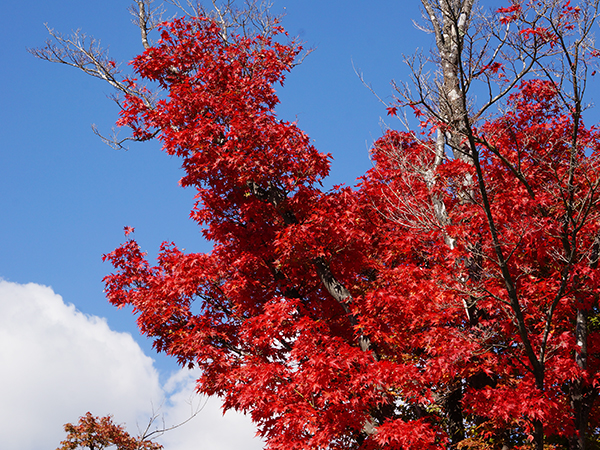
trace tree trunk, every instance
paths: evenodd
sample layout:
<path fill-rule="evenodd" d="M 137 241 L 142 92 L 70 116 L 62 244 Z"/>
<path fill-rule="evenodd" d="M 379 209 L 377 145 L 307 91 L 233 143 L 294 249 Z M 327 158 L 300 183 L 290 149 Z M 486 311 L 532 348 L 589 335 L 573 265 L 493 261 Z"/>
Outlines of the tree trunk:
<path fill-rule="evenodd" d="M 443 79 L 438 88 L 438 107 L 440 120 L 444 123 L 447 130 L 438 129 L 438 137 L 436 147 L 436 162 L 432 170 L 436 169 L 446 157 L 446 146 L 450 147 L 454 157 L 466 161 L 471 161 L 470 155 L 461 146 L 462 137 L 460 132 L 465 128 L 464 123 L 467 118 L 465 93 L 461 86 L 461 55 L 464 37 L 468 26 L 474 0 L 439 0 L 435 2 L 428 0 L 421 0 L 434 31 Z M 440 397 L 439 402 L 445 412 L 448 434 L 453 448 L 465 438 L 465 432 L 462 402 L 463 393 L 462 380 L 456 379 L 448 385 L 447 390 Z M 445 207 L 439 199 L 434 199 L 434 208 L 439 222 L 443 224 L 448 222 Z M 473 180 L 466 178 L 464 182 L 466 193 L 470 188 Z M 445 236 L 446 244 L 452 248 L 454 244 L 453 237 Z M 469 305 L 464 306 L 470 321 Z"/>
<path fill-rule="evenodd" d="M 573 414 L 575 433 L 571 438 L 569 443 L 571 450 L 584 450 L 587 448 L 589 415 L 596 395 L 595 390 L 581 379 L 571 381 L 569 392 L 571 406 L 573 410 Z M 577 314 L 575 336 L 579 350 L 576 356 L 576 361 L 580 369 L 586 370 L 588 364 L 587 345 L 588 323 L 587 325 L 588 312 L 578 308 Z"/>

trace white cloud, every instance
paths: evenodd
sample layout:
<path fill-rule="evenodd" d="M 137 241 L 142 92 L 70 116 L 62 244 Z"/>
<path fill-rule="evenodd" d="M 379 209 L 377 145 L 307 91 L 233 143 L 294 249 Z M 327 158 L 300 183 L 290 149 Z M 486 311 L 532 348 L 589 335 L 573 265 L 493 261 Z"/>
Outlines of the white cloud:
<path fill-rule="evenodd" d="M 3 450 L 35 450 L 45 448 L 56 448 L 65 435 L 62 426 L 67 422 L 76 422 L 79 417 L 89 411 L 96 415 L 113 414 L 115 422 L 128 424 L 130 432 L 137 433 L 135 423 L 142 423 L 151 412 L 151 405 L 164 404 L 162 411 L 167 426 L 181 421 L 189 416 L 190 406 L 188 402 L 193 389 L 193 375 L 185 371 L 178 372 L 162 387 L 152 359 L 144 354 L 130 334 L 112 331 L 103 318 L 85 315 L 65 303 L 51 288 L 31 283 L 23 285 L 0 280 L 0 422 L 2 429 L 1 446 Z M 161 440 L 167 450 L 188 450 L 208 447 L 212 450 L 252 450 L 261 448 L 260 441 L 253 439 L 254 429 L 246 418 L 237 414 L 222 415 L 217 401 L 210 399 L 202 411 L 189 423 L 164 435 Z"/>
<path fill-rule="evenodd" d="M 192 450 L 199 449 L 222 450 L 258 450 L 263 448 L 263 444 L 255 435 L 255 428 L 250 419 L 240 414 L 230 411 L 223 415 L 219 399 L 202 397 L 193 394 L 196 376 L 194 372 L 182 370 L 173 376 L 164 384 L 169 403 L 165 409 L 165 425 L 183 423 L 192 413 L 200 408 L 199 412 L 190 422 L 175 430 L 167 432 L 157 441 L 164 445 L 165 450 Z"/>

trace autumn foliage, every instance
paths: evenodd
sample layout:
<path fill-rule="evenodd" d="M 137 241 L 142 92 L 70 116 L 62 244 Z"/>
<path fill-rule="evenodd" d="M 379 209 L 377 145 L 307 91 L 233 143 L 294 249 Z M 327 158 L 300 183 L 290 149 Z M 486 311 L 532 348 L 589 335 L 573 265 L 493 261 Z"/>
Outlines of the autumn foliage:
<path fill-rule="evenodd" d="M 213 246 L 211 253 L 185 253 L 173 243 L 163 243 L 156 265 L 152 265 L 133 238 L 105 257 L 117 270 L 105 278 L 108 299 L 117 306 L 133 305 L 141 332 L 154 339 L 155 348 L 177 358 L 181 366 L 200 367 L 199 392 L 222 397 L 225 407 L 249 413 L 271 449 L 421 449 L 449 447 L 492 449 L 550 445 L 574 448 L 583 428 L 592 444 L 599 426 L 597 392 L 600 346 L 598 311 L 600 235 L 599 170 L 600 135 L 596 127 L 585 127 L 579 110 L 569 107 L 558 84 L 540 77 L 524 77 L 503 101 L 501 110 L 471 127 L 455 128 L 429 117 L 417 132 L 387 131 L 372 147 L 373 166 L 355 186 L 323 191 L 320 183 L 328 174 L 331 157 L 317 151 L 296 124 L 276 118 L 276 87 L 282 84 L 300 50 L 279 28 L 273 35 L 223 37 L 221 28 L 208 18 L 185 18 L 163 24 L 160 40 L 131 63 L 138 77 L 126 81 L 140 93 L 142 79 L 159 86 L 166 93 L 153 104 L 136 95 L 126 95 L 119 124 L 133 129 L 134 138 L 159 138 L 166 152 L 181 158 L 185 174 L 179 183 L 198 192 L 191 215 Z M 461 157 L 436 160 L 436 131 L 459 135 Z M 520 20 L 516 4 L 501 11 L 507 24 Z M 489 64 L 480 71 L 499 78 L 501 65 Z M 533 34 L 521 33 L 522 39 L 537 39 Z M 387 110 L 396 115 L 398 105 Z"/>
<path fill-rule="evenodd" d="M 132 437 L 122 426 L 114 424 L 110 416 L 102 417 L 95 417 L 89 412 L 82 416 L 77 424 L 73 424 L 69 423 L 64 426 L 67 433 L 67 438 L 61 444 L 57 450 L 100 450 L 114 448 L 114 450 L 160 450 L 163 448 L 160 444 L 154 443 L 147 439 Z"/>

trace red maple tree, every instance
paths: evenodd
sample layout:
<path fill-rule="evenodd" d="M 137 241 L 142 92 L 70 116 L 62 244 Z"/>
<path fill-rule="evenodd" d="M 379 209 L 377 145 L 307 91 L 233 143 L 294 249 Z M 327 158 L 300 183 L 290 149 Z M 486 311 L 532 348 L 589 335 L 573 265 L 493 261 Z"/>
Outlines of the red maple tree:
<path fill-rule="evenodd" d="M 278 102 L 275 86 L 281 84 L 302 49 L 294 42 L 282 43 L 285 33 L 278 25 L 257 36 L 229 33 L 221 21 L 202 16 L 162 23 L 160 40 L 132 62 L 137 78 L 126 78 L 118 87 L 125 93 L 119 125 L 132 128 L 135 140 L 160 139 L 166 152 L 181 158 L 185 174 L 180 183 L 198 191 L 191 216 L 214 247 L 210 253 L 184 253 L 172 243 L 163 243 L 156 265 L 151 265 L 133 238 L 105 257 L 117 270 L 105 278 L 108 299 L 117 306 L 132 305 L 141 331 L 154 339 L 155 348 L 177 358 L 181 365 L 201 368 L 198 391 L 222 397 L 225 407 L 249 413 L 271 449 L 543 448 L 549 446 L 576 449 L 597 446 L 599 361 L 598 260 L 600 252 L 599 131 L 582 123 L 584 79 L 595 52 L 589 34 L 597 14 L 597 1 L 575 7 L 560 1 L 518 2 L 499 10 L 487 44 L 495 39 L 497 51 L 472 51 L 478 43 L 468 29 L 474 1 L 422 2 L 432 21 L 442 67 L 441 80 L 429 86 L 416 67 L 416 98 L 404 92 L 387 111 L 394 116 L 402 106 L 411 106 L 422 122 L 419 131 L 388 131 L 372 147 L 373 166 L 354 188 L 341 187 L 325 192 L 320 187 L 329 170 L 330 157 L 317 151 L 296 124 L 277 119 L 274 109 Z M 475 110 L 469 103 L 476 80 L 489 89 L 488 99 Z M 165 94 L 155 100 L 137 79 L 156 84 Z M 564 69 L 558 82 L 554 71 L 558 61 Z"/>

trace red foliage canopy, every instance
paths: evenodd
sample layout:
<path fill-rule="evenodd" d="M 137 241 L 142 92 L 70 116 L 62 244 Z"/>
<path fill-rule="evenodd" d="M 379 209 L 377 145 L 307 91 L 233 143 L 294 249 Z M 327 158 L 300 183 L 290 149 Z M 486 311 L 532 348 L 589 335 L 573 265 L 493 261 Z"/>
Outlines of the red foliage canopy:
<path fill-rule="evenodd" d="M 167 94 L 153 105 L 128 95 L 119 125 L 132 127 L 137 138 L 159 137 L 166 152 L 181 157 L 185 174 L 180 184 L 197 189 L 197 202 L 191 215 L 214 246 L 210 254 L 184 253 L 172 243 L 163 243 L 156 267 L 151 265 L 133 238 L 105 257 L 117 270 L 105 278 L 109 301 L 118 306 L 133 305 L 141 332 L 153 338 L 156 348 L 202 370 L 198 391 L 223 397 L 225 407 L 249 413 L 272 449 L 444 448 L 457 432 L 449 429 L 449 403 L 461 405 L 462 445 L 472 448 L 526 445 L 541 425 L 547 439 L 562 442 L 574 435 L 577 407 L 570 392 L 577 386 L 589 398 L 595 397 L 599 366 L 598 303 L 599 202 L 598 129 L 588 129 L 562 104 L 555 84 L 539 80 L 524 81 L 508 100 L 506 111 L 480 125 L 467 143 L 475 163 L 450 158 L 435 166 L 435 142 L 425 134 L 388 131 L 372 148 L 373 167 L 354 189 L 343 187 L 324 193 L 318 186 L 329 170 L 329 156 L 318 152 L 296 124 L 278 120 L 273 109 L 279 101 L 273 86 L 283 82 L 301 48 L 265 36 L 222 38 L 219 27 L 208 19 L 178 19 L 164 25 L 160 41 L 132 62 L 139 77 L 159 84 Z M 584 312 L 588 321 L 586 343 L 578 342 L 575 317 Z M 435 215 L 434 202 L 444 202 L 446 221 Z M 598 427 L 596 403 L 590 414 L 590 431 Z M 586 351 L 586 365 L 579 363 Z"/>

